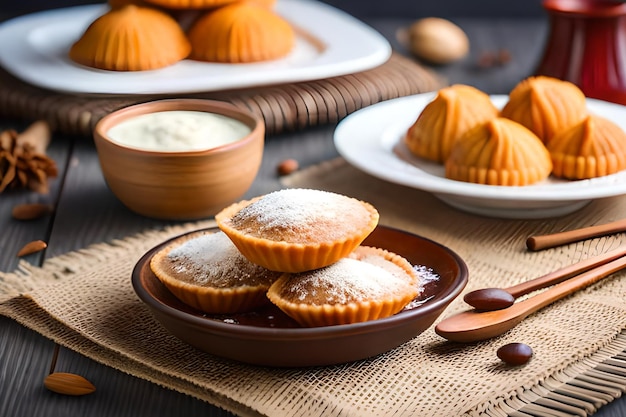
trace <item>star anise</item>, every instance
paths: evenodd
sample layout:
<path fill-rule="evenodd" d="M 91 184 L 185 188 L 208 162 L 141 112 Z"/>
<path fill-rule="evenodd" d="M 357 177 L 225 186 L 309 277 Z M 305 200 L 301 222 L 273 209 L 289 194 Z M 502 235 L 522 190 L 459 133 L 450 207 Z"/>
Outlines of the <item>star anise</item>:
<path fill-rule="evenodd" d="M 46 152 L 50 139 L 50 129 L 46 122 L 39 121 L 34 123 L 23 132 L 19 133 L 13 129 L 8 129 L 0 132 L 0 193 L 9 189 L 26 188 L 39 193 L 48 193 L 48 178 L 55 177 L 59 174 L 55 161 L 48 157 Z"/>

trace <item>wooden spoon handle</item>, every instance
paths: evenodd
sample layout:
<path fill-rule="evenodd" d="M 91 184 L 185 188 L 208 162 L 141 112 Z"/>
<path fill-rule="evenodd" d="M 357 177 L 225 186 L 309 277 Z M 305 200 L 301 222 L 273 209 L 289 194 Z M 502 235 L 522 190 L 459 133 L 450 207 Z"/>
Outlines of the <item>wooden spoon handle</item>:
<path fill-rule="evenodd" d="M 542 308 L 581 289 L 599 281 L 617 271 L 626 267 L 626 256 L 625 256 L 571 278 L 552 287 L 543 292 L 516 303 L 505 309 L 489 311 L 468 310 L 449 317 L 438 323 L 435 328 L 436 333 L 449 340 L 457 342 L 468 343 L 487 339 L 502 335 L 516 326 L 531 314 L 536 312 Z"/>
<path fill-rule="evenodd" d="M 539 277 L 504 289 L 515 298 L 520 296 L 545 287 L 559 283 L 578 274 L 589 270 L 595 267 L 606 263 L 623 256 L 626 256 L 626 245 L 623 245 L 614 250 L 594 257 L 592 257 L 581 261 Z"/>
<path fill-rule="evenodd" d="M 532 236 L 527 239 L 526 245 L 529 250 L 537 251 L 558 246 L 591 238 L 626 231 L 626 219 L 622 219 L 614 222 L 563 232 L 546 235 Z"/>
<path fill-rule="evenodd" d="M 516 304 L 515 307 L 525 312 L 524 317 L 529 315 L 548 305 L 577 291 L 599 281 L 608 276 L 626 267 L 626 257 L 620 257 L 610 262 L 585 272 L 566 281 L 560 283 L 550 288 L 545 291 Z"/>

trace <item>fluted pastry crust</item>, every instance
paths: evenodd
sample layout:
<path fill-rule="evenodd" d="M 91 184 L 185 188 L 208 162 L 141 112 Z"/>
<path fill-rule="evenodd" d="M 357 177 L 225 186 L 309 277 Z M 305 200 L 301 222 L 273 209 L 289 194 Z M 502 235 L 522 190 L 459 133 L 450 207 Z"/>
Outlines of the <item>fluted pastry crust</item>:
<path fill-rule="evenodd" d="M 454 144 L 462 135 L 477 124 L 484 122 L 497 116 L 499 111 L 491 101 L 487 94 L 471 86 L 459 84 L 440 89 L 431 103 L 427 104 L 413 124 L 408 130 L 404 139 L 406 145 L 414 155 L 443 164 L 447 159 Z"/>
<path fill-rule="evenodd" d="M 203 231 L 189 234 L 175 240 L 155 254 L 150 261 L 150 268 L 160 281 L 182 302 L 196 309 L 213 314 L 222 314 L 248 311 L 264 304 L 268 304 L 266 293 L 270 285 L 279 277 L 280 273 L 274 272 L 252 263 L 239 253 L 228 237 L 221 232 Z"/>
<path fill-rule="evenodd" d="M 525 79 L 516 85 L 509 95 L 509 99 L 503 108 L 500 115 L 520 123 L 535 133 L 546 145 L 555 134 L 581 121 L 587 115 L 586 100 L 583 92 L 573 83 L 546 76 L 536 76 Z"/>
<path fill-rule="evenodd" d="M 284 312 L 305 327 L 325 326 L 355 323 L 378 319 L 390 316 L 400 311 L 419 294 L 419 278 L 415 270 L 407 260 L 400 256 L 382 249 L 360 246 L 351 255 L 321 269 L 298 273 L 285 274 L 272 284 L 267 294 L 268 298 Z"/>
<path fill-rule="evenodd" d="M 190 44 L 178 23 L 170 15 L 155 9 L 131 4 L 118 8 L 112 9 L 92 22 L 81 36 L 70 48 L 69 56 L 73 61 L 86 66 L 107 70 L 122 71 L 138 71 L 162 68 L 173 64 L 187 57 L 191 49 Z"/>
<path fill-rule="evenodd" d="M 612 121 L 597 115 L 590 114 L 579 123 L 555 135 L 547 146 L 553 162 L 553 176 L 569 179 L 585 179 L 609 175 L 626 169 L 626 133 Z"/>
<path fill-rule="evenodd" d="M 191 59 L 202 61 L 229 63 L 246 63 L 273 60 L 284 57 L 290 53 L 295 45 L 295 32 L 289 23 L 267 7 L 256 4 L 250 1 L 232 4 L 208 12 L 199 18 L 191 27 L 187 33 L 192 46 Z"/>
<path fill-rule="evenodd" d="M 249 200 L 238 202 L 224 209 L 215 216 L 218 226 L 228 235 L 244 256 L 253 262 L 271 270 L 286 272 L 298 272 L 320 268 L 333 263 L 351 253 L 377 226 L 379 218 L 378 211 L 370 204 L 347 196 L 319 190 L 301 189 L 283 189 Z"/>
<path fill-rule="evenodd" d="M 455 180 L 488 185 L 521 186 L 536 183 L 545 179 L 551 174 L 552 164 L 548 151 L 539 138 L 531 131 L 518 123 L 508 119 L 499 117 L 486 122 L 473 128 L 456 143 L 445 165 L 447 178 Z"/>

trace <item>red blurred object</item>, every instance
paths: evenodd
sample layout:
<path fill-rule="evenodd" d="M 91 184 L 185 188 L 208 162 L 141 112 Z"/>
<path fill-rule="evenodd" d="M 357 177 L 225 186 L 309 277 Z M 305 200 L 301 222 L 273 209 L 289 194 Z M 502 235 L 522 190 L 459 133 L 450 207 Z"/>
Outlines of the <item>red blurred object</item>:
<path fill-rule="evenodd" d="M 570 81 L 579 86 L 586 96 L 626 105 L 626 4 L 619 1 L 599 0 L 543 0 L 543 6 L 549 15 L 550 30 L 543 56 L 535 73 Z"/>

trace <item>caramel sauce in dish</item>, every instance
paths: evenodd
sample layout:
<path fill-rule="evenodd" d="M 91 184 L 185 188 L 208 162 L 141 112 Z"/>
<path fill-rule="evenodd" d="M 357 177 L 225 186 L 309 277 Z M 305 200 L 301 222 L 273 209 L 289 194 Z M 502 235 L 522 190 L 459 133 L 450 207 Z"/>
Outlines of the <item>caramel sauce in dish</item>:
<path fill-rule="evenodd" d="M 175 110 L 150 113 L 137 116 L 122 122 L 110 129 L 107 133 L 112 140 L 120 145 L 152 151 L 169 152 L 180 152 L 206 150 L 238 141 L 248 135 L 251 131 L 250 127 L 239 121 L 220 114 L 196 111 Z"/>

